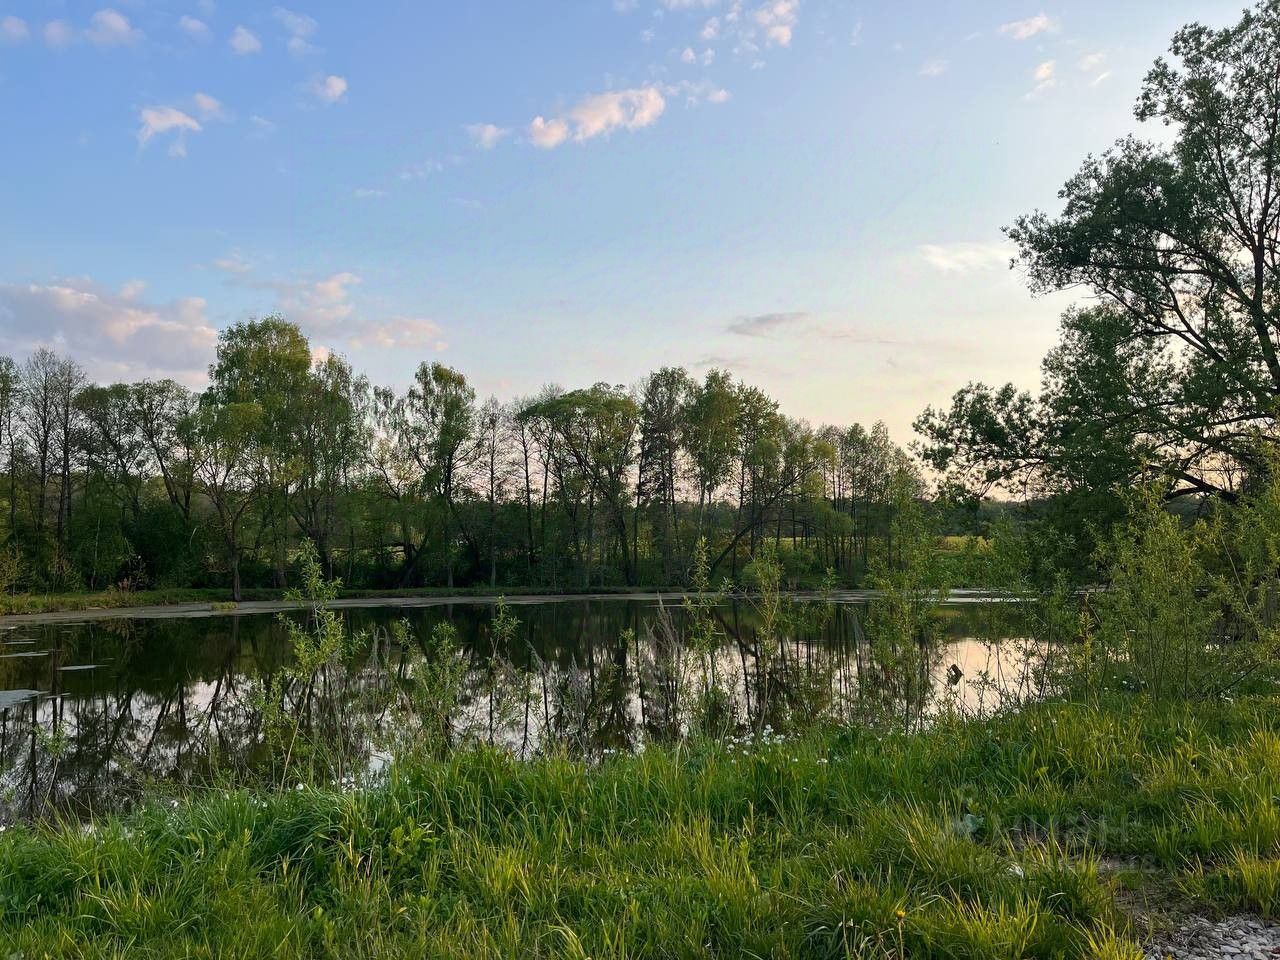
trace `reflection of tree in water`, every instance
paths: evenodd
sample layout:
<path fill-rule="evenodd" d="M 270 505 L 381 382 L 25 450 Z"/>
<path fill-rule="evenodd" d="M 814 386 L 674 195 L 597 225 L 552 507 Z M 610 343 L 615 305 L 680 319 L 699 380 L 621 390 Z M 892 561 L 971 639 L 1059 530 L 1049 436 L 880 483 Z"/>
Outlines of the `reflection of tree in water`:
<path fill-rule="evenodd" d="M 317 768 L 335 781 L 356 778 L 411 744 L 409 706 L 424 665 L 424 639 L 440 621 L 454 624 L 467 665 L 452 723 L 455 743 L 473 739 L 504 746 L 523 758 L 551 748 L 586 757 L 707 731 L 783 730 L 827 719 L 847 720 L 866 713 L 862 705 L 900 696 L 919 716 L 941 648 L 912 659 L 910 681 L 899 673 L 904 664 L 879 660 L 854 606 L 837 606 L 821 619 L 802 606 L 785 629 L 766 636 L 750 604 L 724 603 L 712 611 L 722 641 L 711 651 L 692 650 L 686 641 L 686 611 L 674 604 L 576 601 L 512 607 L 520 622 L 503 649 L 496 649 L 488 627 L 493 608 L 476 604 L 394 611 L 352 610 L 346 618 L 353 629 L 368 629 L 367 644 L 305 680 L 285 679 L 291 659 L 283 628 L 268 617 L 233 617 L 164 621 L 111 621 L 33 631 L 35 656 L 1 660 L 5 685 L 41 693 L 0 710 L 0 816 L 9 819 L 60 810 L 74 816 L 127 807 L 149 793 L 261 781 L 272 761 L 264 743 L 261 691 L 269 688 L 277 708 L 297 722 Z M 388 627 L 407 611 L 410 623 L 402 639 Z M 708 726 L 706 691 L 716 690 L 714 723 Z"/>

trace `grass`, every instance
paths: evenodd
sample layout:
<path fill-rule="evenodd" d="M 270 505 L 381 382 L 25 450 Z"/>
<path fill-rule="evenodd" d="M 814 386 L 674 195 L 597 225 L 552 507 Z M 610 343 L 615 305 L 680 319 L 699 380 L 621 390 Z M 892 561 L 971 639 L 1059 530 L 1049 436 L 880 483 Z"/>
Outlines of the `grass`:
<path fill-rule="evenodd" d="M 1258 698 L 1234 704 L 1176 708 L 1049 705 L 989 721 L 948 721 L 917 737 L 880 736 L 865 730 L 826 730 L 801 738 L 656 748 L 591 766 L 556 756 L 521 764 L 494 750 L 467 750 L 444 762 L 405 762 L 377 787 L 350 793 L 307 787 L 280 794 L 220 793 L 96 823 L 89 832 L 70 825 L 11 828 L 0 841 L 0 945 L 23 957 L 592 957 L 1137 958 L 1144 929 L 1116 905 L 1136 876 L 1149 875 L 1191 907 L 1280 914 L 1280 702 Z M 1120 874 L 1103 866 L 1119 859 L 1147 869 Z"/>

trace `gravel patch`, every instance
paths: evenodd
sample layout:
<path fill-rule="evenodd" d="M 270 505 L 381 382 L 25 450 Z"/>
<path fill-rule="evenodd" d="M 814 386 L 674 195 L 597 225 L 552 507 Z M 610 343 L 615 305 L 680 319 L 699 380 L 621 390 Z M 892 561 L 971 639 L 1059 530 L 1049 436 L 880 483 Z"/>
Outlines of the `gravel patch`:
<path fill-rule="evenodd" d="M 1176 930 L 1160 936 L 1146 948 L 1145 960 L 1223 960 L 1280 960 L 1280 926 L 1269 924 L 1255 916 L 1235 916 L 1216 922 L 1200 917 L 1191 917 Z"/>

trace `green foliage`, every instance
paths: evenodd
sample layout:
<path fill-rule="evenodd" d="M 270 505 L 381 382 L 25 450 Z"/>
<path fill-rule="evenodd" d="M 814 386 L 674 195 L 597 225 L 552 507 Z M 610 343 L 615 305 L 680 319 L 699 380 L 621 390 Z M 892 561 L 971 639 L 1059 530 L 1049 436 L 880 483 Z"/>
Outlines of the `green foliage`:
<path fill-rule="evenodd" d="M 1234 496 L 1242 479 L 1264 469 L 1280 382 L 1275 335 L 1280 310 L 1275 281 L 1280 225 L 1274 214 L 1280 177 L 1280 142 L 1274 134 L 1280 91 L 1274 81 L 1280 62 L 1280 4 L 1260 0 L 1236 23 L 1218 31 L 1195 23 L 1175 33 L 1168 58 L 1159 58 L 1144 79 L 1134 112 L 1139 121 L 1159 121 L 1169 132 L 1159 144 L 1127 136 L 1102 155 L 1089 157 L 1059 193 L 1064 206 L 1057 216 L 1040 211 L 1020 218 L 1007 230 L 1034 292 L 1087 289 L 1101 304 L 1064 314 L 1060 344 L 1045 358 L 1040 395 L 972 383 L 957 393 L 949 410 L 927 410 L 916 426 L 925 439 L 921 451 L 933 466 L 976 490 L 998 485 L 1015 494 L 1040 493 L 1091 496 L 1157 478 L 1166 494 Z"/>

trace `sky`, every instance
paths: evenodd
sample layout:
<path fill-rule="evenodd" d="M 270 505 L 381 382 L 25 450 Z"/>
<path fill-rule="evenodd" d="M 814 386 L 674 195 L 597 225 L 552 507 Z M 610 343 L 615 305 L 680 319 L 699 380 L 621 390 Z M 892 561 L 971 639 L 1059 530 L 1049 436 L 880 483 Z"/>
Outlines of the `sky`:
<path fill-rule="evenodd" d="M 1060 314 L 1081 292 L 1033 298 L 1015 270 L 1000 229 L 1036 207 L 1056 211 L 1057 191 L 1085 157 L 1142 128 L 1131 115 L 1142 77 L 1182 23 L 1226 24 L 1238 19 L 1243 0 L 1076 0 L 1068 3 L 938 0 L 383 0 L 367 3 L 288 0 L 288 6 L 220 0 L 0 0 L 0 351 L 21 359 L 41 345 L 72 355 L 99 381 L 167 376 L 200 387 L 223 327 L 276 312 L 300 324 L 316 350 L 340 352 L 378 384 L 405 385 L 420 362 L 437 360 L 464 371 L 481 396 L 530 394 L 544 384 L 636 383 L 657 366 L 722 367 L 771 393 L 789 415 L 840 425 L 884 420 L 900 443 L 911 440 L 914 416 L 973 379 L 1035 387 Z"/>

